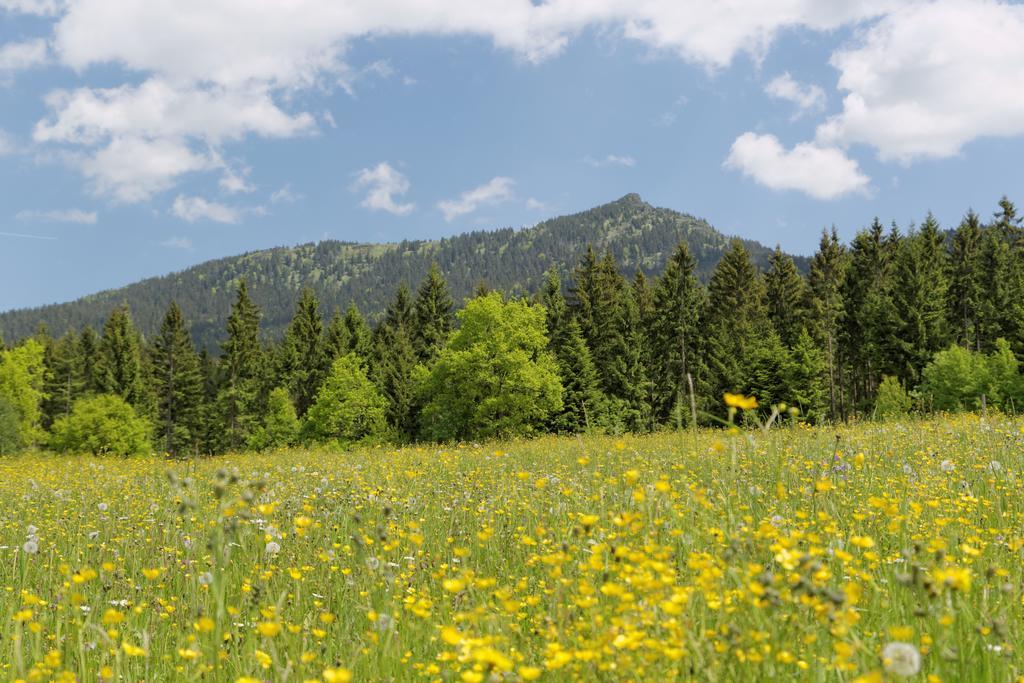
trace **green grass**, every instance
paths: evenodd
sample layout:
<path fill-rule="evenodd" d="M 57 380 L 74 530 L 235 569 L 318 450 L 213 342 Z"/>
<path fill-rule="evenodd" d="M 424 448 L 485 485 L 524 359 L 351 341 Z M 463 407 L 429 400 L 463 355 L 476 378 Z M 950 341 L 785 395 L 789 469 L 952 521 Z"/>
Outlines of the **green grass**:
<path fill-rule="evenodd" d="M 233 455 L 190 462 L 27 456 L 0 460 L 0 587 L 3 591 L 0 662 L 10 680 L 109 680 L 299 681 L 370 680 L 759 680 L 774 678 L 820 681 L 880 680 L 897 665 L 880 654 L 891 641 L 909 642 L 921 656 L 921 674 L 945 681 L 1011 680 L 1021 674 L 1024 433 L 1018 420 L 962 416 L 839 428 L 784 427 L 770 431 L 671 433 L 642 437 L 552 438 L 464 447 Z M 36 553 L 24 551 L 34 526 Z"/>

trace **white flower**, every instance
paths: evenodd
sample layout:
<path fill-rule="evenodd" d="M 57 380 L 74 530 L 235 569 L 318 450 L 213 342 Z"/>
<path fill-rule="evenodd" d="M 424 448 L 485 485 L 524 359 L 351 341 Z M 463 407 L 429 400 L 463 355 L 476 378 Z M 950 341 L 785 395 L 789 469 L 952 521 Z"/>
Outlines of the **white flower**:
<path fill-rule="evenodd" d="M 940 464 L 940 469 L 944 472 L 948 473 L 953 471 L 955 469 L 955 465 L 950 459 L 944 459 Z"/>
<path fill-rule="evenodd" d="M 36 541 L 32 540 L 28 540 L 23 544 L 22 548 L 25 553 L 30 554 L 34 554 L 38 552 L 38 545 Z"/>
<path fill-rule="evenodd" d="M 198 580 L 201 585 L 211 585 L 213 581 L 212 573 L 208 572 L 205 572 L 199 576 Z"/>
<path fill-rule="evenodd" d="M 35 536 L 38 530 L 36 526 L 34 525 L 29 525 L 26 530 L 29 537 L 30 536 Z"/>
<path fill-rule="evenodd" d="M 108 504 L 104 502 L 101 502 L 97 504 L 97 508 L 102 512 L 104 512 L 108 510 Z"/>
<path fill-rule="evenodd" d="M 1002 470 L 1002 466 L 1000 462 L 996 460 L 993 460 L 989 463 L 988 468 L 989 470 L 994 473 L 1000 472 Z"/>
<path fill-rule="evenodd" d="M 882 654 L 884 667 L 887 672 L 902 677 L 910 677 L 915 675 L 919 672 L 921 665 L 921 655 L 916 646 L 905 642 L 890 642 L 883 649 Z"/>
<path fill-rule="evenodd" d="M 265 547 L 265 551 L 267 554 L 274 555 L 280 552 L 281 547 L 280 544 L 274 541 L 269 541 Z"/>

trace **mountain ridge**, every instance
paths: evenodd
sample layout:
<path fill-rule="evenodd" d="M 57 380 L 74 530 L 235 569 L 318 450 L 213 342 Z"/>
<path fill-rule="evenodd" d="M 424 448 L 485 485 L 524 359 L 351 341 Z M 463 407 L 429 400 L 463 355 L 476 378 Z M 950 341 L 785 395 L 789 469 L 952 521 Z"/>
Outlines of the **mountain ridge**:
<path fill-rule="evenodd" d="M 221 338 L 234 289 L 241 278 L 245 277 L 255 302 L 263 309 L 263 332 L 272 339 L 280 336 L 289 319 L 298 290 L 308 284 L 318 293 L 325 317 L 352 301 L 372 320 L 379 315 L 401 280 L 415 288 L 435 259 L 445 274 L 456 302 L 469 295 L 479 282 L 515 294 L 531 294 L 540 284 L 543 273 L 554 263 L 567 272 L 577 263 L 589 243 L 600 252 L 611 249 L 625 275 L 632 277 L 638 269 L 656 277 L 679 240 L 686 239 L 697 264 L 697 276 L 706 281 L 729 239 L 703 219 L 669 209 L 653 207 L 633 192 L 611 202 L 579 212 L 548 219 L 528 228 L 477 230 L 435 240 L 408 240 L 386 243 L 363 243 L 329 240 L 253 251 L 206 261 L 180 271 L 144 279 L 122 287 L 100 291 L 66 302 L 0 312 L 0 331 L 9 342 L 32 334 L 43 323 L 54 336 L 89 325 L 99 329 L 112 308 L 127 301 L 140 330 L 146 335 L 154 334 L 171 299 L 177 300 L 190 324 L 197 344 L 213 351 Z M 763 269 L 771 249 L 752 240 L 743 240 L 756 264 Z M 795 257 L 800 268 L 807 268 L 805 257 Z"/>

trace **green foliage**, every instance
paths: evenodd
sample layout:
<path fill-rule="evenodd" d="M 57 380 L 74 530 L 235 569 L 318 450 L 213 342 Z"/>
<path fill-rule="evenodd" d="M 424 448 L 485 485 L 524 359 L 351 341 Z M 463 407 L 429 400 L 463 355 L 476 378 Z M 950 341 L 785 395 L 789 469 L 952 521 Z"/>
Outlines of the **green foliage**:
<path fill-rule="evenodd" d="M 300 422 L 288 390 L 282 387 L 278 387 L 271 391 L 268 398 L 267 413 L 263 424 L 256 429 L 249 441 L 249 448 L 256 450 L 264 450 L 282 448 L 293 445 L 297 442 L 300 432 Z"/>
<path fill-rule="evenodd" d="M 23 444 L 34 444 L 40 441 L 44 435 L 41 425 L 42 415 L 41 405 L 44 397 L 45 369 L 45 346 L 36 339 L 31 338 L 16 347 L 0 352 L 0 398 L 16 411 L 18 422 L 18 441 Z"/>
<path fill-rule="evenodd" d="M 85 453 L 96 455 L 143 455 L 150 451 L 149 435 L 150 427 L 148 421 L 138 415 L 133 407 L 117 394 L 102 394 L 77 400 L 70 415 L 58 419 L 54 424 L 49 446 L 58 452 Z"/>
<path fill-rule="evenodd" d="M 25 445 L 22 439 L 18 411 L 4 397 L 0 396 L 0 456 L 13 454 L 21 450 Z"/>
<path fill-rule="evenodd" d="M 376 330 L 374 375 L 377 384 L 388 403 L 388 424 L 400 438 L 408 440 L 415 435 L 418 406 L 416 402 L 416 383 L 413 376 L 418 362 L 414 344 L 414 313 L 409 289 L 404 282 L 399 285 L 394 298 L 386 312 L 384 321 Z"/>
<path fill-rule="evenodd" d="M 769 257 L 769 269 L 765 275 L 765 297 L 768 316 L 785 347 L 792 346 L 808 323 L 807 299 L 808 295 L 806 282 L 797 268 L 793 258 L 784 254 L 778 246 Z"/>
<path fill-rule="evenodd" d="M 246 283 L 243 279 L 238 288 L 236 298 L 228 320 L 228 337 L 223 346 L 220 367 L 220 384 L 217 396 L 215 415 L 220 424 L 215 445 L 220 450 L 240 449 L 245 446 L 259 423 L 259 411 L 265 361 L 263 350 L 259 341 L 260 311 L 249 297 Z"/>
<path fill-rule="evenodd" d="M 335 441 L 345 444 L 381 437 L 387 427 L 386 415 L 387 402 L 366 374 L 359 359 L 353 352 L 334 361 L 327 379 L 320 389 L 303 425 L 303 436 L 312 441 Z"/>
<path fill-rule="evenodd" d="M 904 417 L 911 409 L 914 402 L 898 378 L 887 374 L 881 380 L 875 400 L 874 411 L 875 417 L 883 419 Z"/>
<path fill-rule="evenodd" d="M 305 287 L 296 305 L 295 312 L 285 334 L 281 349 L 280 367 L 278 375 L 291 392 L 297 413 L 301 418 L 310 407 L 327 371 L 327 355 L 324 348 L 323 335 L 323 325 L 319 310 L 319 302 L 312 289 Z"/>
<path fill-rule="evenodd" d="M 427 276 L 423 281 L 418 291 L 414 306 L 414 322 L 413 345 L 419 362 L 428 363 L 435 358 L 450 334 L 453 326 L 452 301 L 447 284 L 436 262 L 432 262 Z"/>
<path fill-rule="evenodd" d="M 470 300 L 458 316 L 461 325 L 441 353 L 423 384 L 425 404 L 421 419 L 421 428 L 424 436 L 442 441 L 503 435 L 523 435 L 537 431 L 562 405 L 562 387 L 559 380 L 557 363 L 549 350 L 545 329 L 545 309 L 522 300 L 505 301 L 498 292 Z"/>
<path fill-rule="evenodd" d="M 179 307 L 173 301 L 167 312 L 159 333 L 154 341 L 150 357 L 153 391 L 156 401 L 155 422 L 157 426 L 156 442 L 158 446 L 173 456 L 198 450 L 201 439 L 201 428 L 203 393 L 203 381 L 197 356 Z"/>
<path fill-rule="evenodd" d="M 128 306 L 125 304 L 114 309 L 105 323 L 98 350 L 99 354 L 96 367 L 98 387 L 100 391 L 119 395 L 136 408 L 142 408 L 145 403 L 145 389 L 141 350 L 141 339 L 134 325 Z"/>
<path fill-rule="evenodd" d="M 938 353 L 924 371 L 921 392 L 926 401 L 926 408 L 951 411 L 976 410 L 989 406 L 1008 411 L 1018 409 L 1021 404 L 1023 386 L 1018 362 L 1006 340 L 998 339 L 992 353 L 986 355 L 955 345 Z"/>

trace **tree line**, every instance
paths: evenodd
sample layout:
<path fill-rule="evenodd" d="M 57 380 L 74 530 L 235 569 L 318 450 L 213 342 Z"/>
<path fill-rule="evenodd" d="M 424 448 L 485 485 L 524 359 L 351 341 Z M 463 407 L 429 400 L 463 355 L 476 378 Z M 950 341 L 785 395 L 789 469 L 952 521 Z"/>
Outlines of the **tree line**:
<path fill-rule="evenodd" d="M 445 279 L 436 262 L 414 291 L 400 282 L 378 324 L 370 326 L 354 304 L 325 318 L 313 289 L 303 289 L 281 342 L 267 341 L 261 333 L 261 315 L 243 280 L 236 290 L 219 356 L 196 350 L 181 310 L 172 301 L 155 336 L 146 339 L 136 330 L 127 304 L 113 309 L 100 334 L 88 327 L 53 340 L 45 331 L 0 354 L 0 452 L 7 443 L 46 444 L 58 449 L 103 449 L 76 443 L 76 434 L 94 434 L 122 422 L 132 427 L 115 431 L 174 455 L 209 453 L 317 442 L 456 440 L 548 432 L 641 431 L 716 422 L 727 415 L 721 396 L 728 392 L 756 396 L 764 411 L 781 406 L 808 421 L 838 420 L 917 409 L 1014 409 L 1024 392 L 1017 364 L 1024 354 L 1024 228 L 1013 204 L 1006 197 L 988 222 L 970 211 L 954 230 L 943 230 L 931 215 L 905 232 L 875 221 L 844 246 L 834 230 L 824 232 L 806 275 L 777 247 L 764 273 L 756 267 L 743 241 L 732 241 L 704 286 L 686 241 L 680 242 L 659 276 L 625 278 L 612 254 L 588 248 L 570 273 L 551 267 L 535 296 L 507 296 L 481 285 L 457 313 Z"/>

